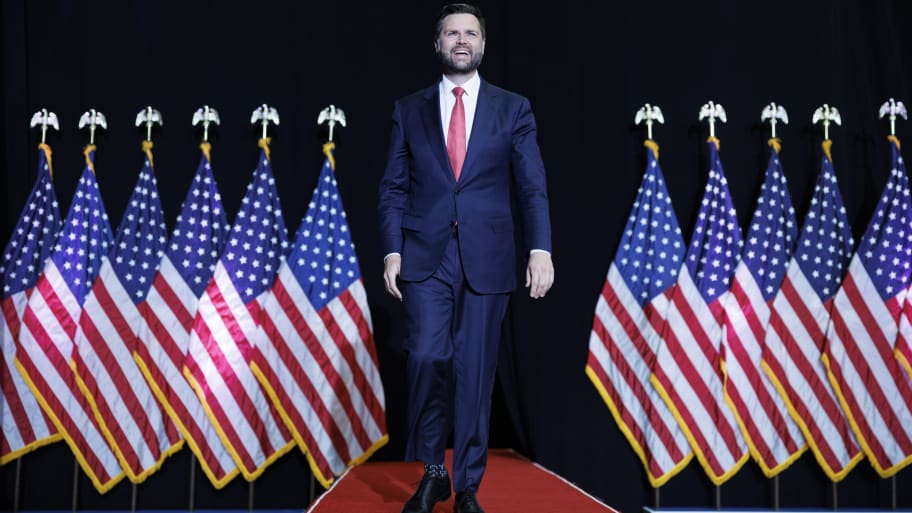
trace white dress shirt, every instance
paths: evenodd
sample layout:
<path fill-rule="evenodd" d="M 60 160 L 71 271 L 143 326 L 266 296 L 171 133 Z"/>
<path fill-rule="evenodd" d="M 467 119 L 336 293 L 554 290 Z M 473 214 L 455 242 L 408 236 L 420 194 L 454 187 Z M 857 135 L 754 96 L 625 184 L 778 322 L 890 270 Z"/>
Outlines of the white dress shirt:
<path fill-rule="evenodd" d="M 480 87 L 480 78 L 478 73 L 475 73 L 473 77 L 463 84 L 461 86 L 465 91 L 462 97 L 465 111 L 466 147 L 468 146 L 474 120 Z M 452 89 L 458 86 L 445 76 L 443 76 L 439 84 L 439 95 L 441 122 L 445 146 L 447 141 L 452 112 L 456 99 Z"/>

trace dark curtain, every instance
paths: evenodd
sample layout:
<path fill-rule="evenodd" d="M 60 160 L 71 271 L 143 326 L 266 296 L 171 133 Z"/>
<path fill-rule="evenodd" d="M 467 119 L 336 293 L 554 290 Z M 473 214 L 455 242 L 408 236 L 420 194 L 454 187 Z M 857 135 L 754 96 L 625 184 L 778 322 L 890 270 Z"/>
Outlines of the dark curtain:
<path fill-rule="evenodd" d="M 839 108 L 844 124 L 831 129 L 835 167 L 856 238 L 863 232 L 890 170 L 886 124 L 877 120 L 877 107 L 890 96 L 911 103 L 910 65 L 912 4 L 902 0 L 631 2 L 502 0 L 479 3 L 488 18 L 487 52 L 481 70 L 484 79 L 530 97 L 539 125 L 539 139 L 549 175 L 557 282 L 547 299 L 532 302 L 521 290 L 515 294 L 507 321 L 493 420 L 492 445 L 516 449 L 610 504 L 628 512 L 653 504 L 654 497 L 641 465 L 584 372 L 594 306 L 643 172 L 643 129 L 632 126 L 634 113 L 646 102 L 662 106 L 667 124 L 655 130 L 672 202 L 688 239 L 707 172 L 705 126 L 696 122 L 700 105 L 711 99 L 726 106 L 729 122 L 717 127 L 722 159 L 743 230 L 751 217 L 765 166 L 768 129 L 758 121 L 762 107 L 772 100 L 787 107 L 792 123 L 779 127 L 783 163 L 800 221 L 804 217 L 819 164 L 820 129 L 810 126 L 811 113 L 824 102 Z M 289 229 L 298 225 L 318 174 L 326 129 L 315 124 L 319 110 L 331 103 L 345 109 L 349 127 L 336 131 L 337 176 L 368 291 L 386 394 L 390 441 L 374 458 L 401 459 L 405 436 L 404 360 L 398 348 L 403 332 L 400 307 L 383 292 L 375 212 L 377 185 L 384 165 L 392 101 L 438 79 L 431 39 L 438 2 L 237 2 L 5 0 L 0 8 L 0 60 L 2 64 L 0 161 L 4 175 L 2 242 L 6 241 L 36 175 L 38 135 L 27 128 L 31 114 L 43 106 L 59 114 L 61 131 L 51 135 L 57 192 L 65 212 L 80 172 L 86 136 L 75 129 L 80 113 L 94 107 L 108 116 L 109 130 L 98 135 L 97 176 L 112 224 L 116 226 L 143 160 L 139 144 L 145 132 L 132 126 L 136 113 L 149 104 L 162 112 L 166 126 L 155 134 L 155 164 L 162 201 L 170 228 L 197 164 L 199 133 L 189 124 L 194 111 L 205 103 L 219 110 L 222 122 L 213 137 L 213 165 L 229 216 L 232 220 L 256 160 L 258 128 L 247 124 L 252 109 L 265 102 L 278 108 L 282 124 L 273 131 L 273 165 Z M 58 442 L 21 458 L 21 508 L 69 509 L 74 462 L 66 445 Z M 297 451 L 278 460 L 254 485 L 255 507 L 306 507 L 309 472 L 305 458 Z M 834 489 L 808 452 L 779 476 L 779 505 L 784 508 L 831 508 Z M 185 508 L 190 495 L 190 456 L 185 449 L 136 489 L 139 508 Z M 889 508 L 892 481 L 880 479 L 864 461 L 837 487 L 839 508 Z M 660 490 L 662 507 L 714 507 L 716 491 L 695 461 Z M 772 507 L 773 484 L 750 462 L 719 490 L 722 507 Z M 195 470 L 195 508 L 246 508 L 249 486 L 239 479 L 218 492 Z M 100 497 L 83 476 L 77 482 L 80 509 L 129 509 L 132 488 L 125 482 Z M 11 509 L 16 463 L 0 467 L 0 509 Z M 909 470 L 897 475 L 898 507 L 912 507 Z M 907 141 L 912 130 L 900 121 L 897 136 Z"/>

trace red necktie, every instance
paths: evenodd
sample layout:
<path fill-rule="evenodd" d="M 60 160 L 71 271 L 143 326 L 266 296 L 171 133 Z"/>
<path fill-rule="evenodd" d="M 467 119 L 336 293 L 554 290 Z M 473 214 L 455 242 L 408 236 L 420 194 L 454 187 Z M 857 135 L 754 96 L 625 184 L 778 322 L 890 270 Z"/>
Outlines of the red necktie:
<path fill-rule="evenodd" d="M 452 90 L 456 100 L 451 115 L 447 136 L 447 152 L 454 174 L 456 180 L 459 180 L 461 169 L 465 160 L 466 150 L 466 138 L 465 111 L 462 96 L 466 91 L 461 87 L 457 86 Z"/>

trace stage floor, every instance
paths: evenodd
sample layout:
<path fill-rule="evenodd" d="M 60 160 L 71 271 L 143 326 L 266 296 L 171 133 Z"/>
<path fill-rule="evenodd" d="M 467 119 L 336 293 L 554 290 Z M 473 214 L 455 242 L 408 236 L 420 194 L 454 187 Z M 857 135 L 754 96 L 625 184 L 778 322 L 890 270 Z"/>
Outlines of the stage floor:
<path fill-rule="evenodd" d="M 619 513 L 553 473 L 510 450 L 489 450 L 487 470 L 478 495 L 480 503 L 487 513 Z M 400 513 L 404 503 L 414 491 L 422 476 L 424 466 L 417 462 L 368 462 L 350 470 L 336 481 L 333 486 L 313 503 L 307 513 Z M 453 513 L 453 500 L 452 496 L 448 501 L 438 504 L 433 513 Z M 451 469 L 451 450 L 446 455 L 447 466 Z"/>

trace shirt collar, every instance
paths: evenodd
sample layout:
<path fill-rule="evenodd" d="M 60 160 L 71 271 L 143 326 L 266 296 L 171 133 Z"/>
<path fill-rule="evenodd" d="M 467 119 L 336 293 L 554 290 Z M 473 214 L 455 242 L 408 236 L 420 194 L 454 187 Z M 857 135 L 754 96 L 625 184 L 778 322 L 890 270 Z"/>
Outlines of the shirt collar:
<path fill-rule="evenodd" d="M 480 76 L 476 71 L 473 77 L 460 86 L 465 90 L 465 95 L 475 98 L 477 98 L 481 83 Z M 441 92 L 451 93 L 452 89 L 458 86 L 450 80 L 444 75 L 441 82 Z"/>

